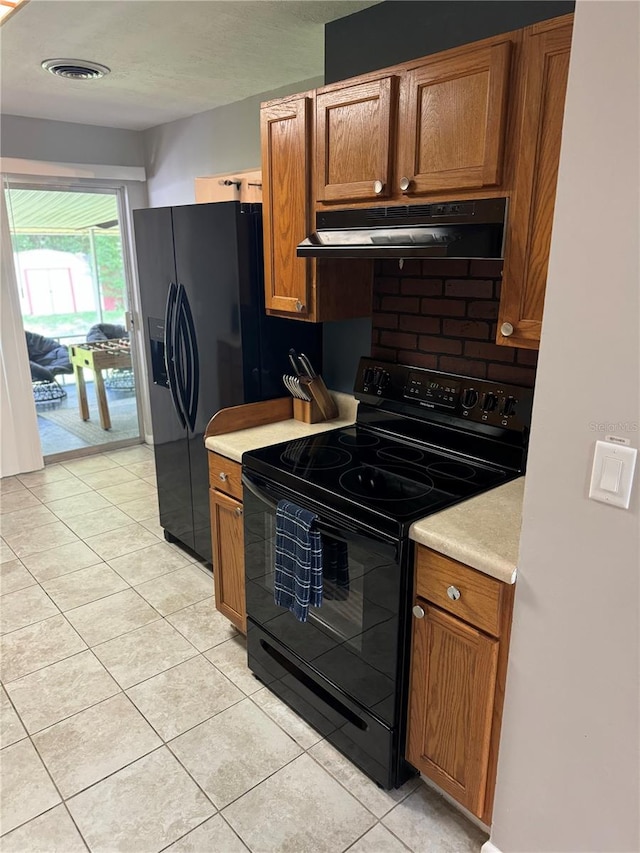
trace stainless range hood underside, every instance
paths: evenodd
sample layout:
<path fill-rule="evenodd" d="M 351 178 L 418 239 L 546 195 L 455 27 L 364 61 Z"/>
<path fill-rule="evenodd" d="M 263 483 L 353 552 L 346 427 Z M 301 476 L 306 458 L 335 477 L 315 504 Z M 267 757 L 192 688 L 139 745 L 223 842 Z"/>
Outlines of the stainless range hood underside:
<path fill-rule="evenodd" d="M 316 231 L 297 245 L 297 255 L 301 257 L 374 258 L 444 257 L 461 258 L 501 258 L 507 199 L 481 199 L 472 201 L 380 208 L 365 208 L 318 212 L 316 216 Z"/>

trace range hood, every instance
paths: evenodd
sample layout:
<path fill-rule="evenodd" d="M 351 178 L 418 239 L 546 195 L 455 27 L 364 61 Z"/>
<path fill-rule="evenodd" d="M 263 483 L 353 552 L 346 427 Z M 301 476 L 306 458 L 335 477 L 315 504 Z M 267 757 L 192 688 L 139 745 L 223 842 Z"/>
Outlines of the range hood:
<path fill-rule="evenodd" d="M 316 214 L 316 231 L 298 245 L 296 254 L 301 257 L 384 258 L 437 257 L 464 258 L 502 258 L 507 202 L 506 198 L 494 198 L 413 205 L 321 211 Z"/>

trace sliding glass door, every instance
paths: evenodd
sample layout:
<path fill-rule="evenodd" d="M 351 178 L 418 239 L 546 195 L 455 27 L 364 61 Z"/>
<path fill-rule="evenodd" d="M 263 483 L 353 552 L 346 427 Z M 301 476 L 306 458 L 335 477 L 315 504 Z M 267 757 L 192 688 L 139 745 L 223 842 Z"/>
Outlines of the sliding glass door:
<path fill-rule="evenodd" d="M 124 254 L 121 227 L 121 201 L 118 189 L 39 186 L 8 180 L 4 188 L 23 323 L 29 357 L 32 385 L 43 455 L 50 460 L 70 453 L 80 454 L 105 445 L 120 446 L 140 442 L 140 413 L 135 342 L 130 335 L 131 287 Z"/>

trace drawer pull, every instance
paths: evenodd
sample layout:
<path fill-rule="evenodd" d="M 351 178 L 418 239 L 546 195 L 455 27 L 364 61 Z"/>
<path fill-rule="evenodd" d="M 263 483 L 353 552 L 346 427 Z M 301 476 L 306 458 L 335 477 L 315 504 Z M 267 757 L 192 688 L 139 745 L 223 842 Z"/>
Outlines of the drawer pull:
<path fill-rule="evenodd" d="M 423 608 L 419 605 L 415 605 L 412 611 L 414 616 L 421 619 L 425 617 L 425 612 Z"/>
<path fill-rule="evenodd" d="M 226 482 L 228 479 L 228 475 L 224 472 L 220 472 L 219 475 L 219 479 L 224 482 Z"/>
<path fill-rule="evenodd" d="M 235 510 L 235 514 L 237 517 L 241 517 L 243 514 L 243 509 L 240 507 L 236 507 Z"/>
<path fill-rule="evenodd" d="M 448 597 L 453 601 L 458 600 L 461 596 L 460 590 L 452 585 L 448 587 L 447 592 Z"/>

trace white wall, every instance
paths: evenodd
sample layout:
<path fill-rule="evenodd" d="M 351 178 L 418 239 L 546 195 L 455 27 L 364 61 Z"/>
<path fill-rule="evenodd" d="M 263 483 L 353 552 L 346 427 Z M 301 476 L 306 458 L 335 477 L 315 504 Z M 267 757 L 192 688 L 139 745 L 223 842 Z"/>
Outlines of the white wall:
<path fill-rule="evenodd" d="M 10 115 L 2 115 L 0 126 L 0 151 L 3 157 L 66 163 L 98 164 L 120 166 L 144 166 L 144 155 L 142 134 L 137 131 Z"/>
<path fill-rule="evenodd" d="M 528 468 L 516 604 L 491 842 L 505 853 L 620 853 L 640 850 L 639 601 L 640 470 L 637 474 L 629 511 L 587 500 L 594 445 L 601 425 L 619 424 L 603 431 L 622 435 L 638 447 L 640 414 L 639 207 L 639 5 L 634 2 L 579 2 L 576 11 L 553 237 Z"/>
<path fill-rule="evenodd" d="M 322 85 L 323 78 L 315 78 L 295 83 L 271 92 L 262 93 L 247 99 L 153 128 L 144 132 L 148 194 L 151 207 L 194 203 L 194 181 L 196 177 L 255 167 L 260 167 L 260 145 L 259 112 L 261 102 L 288 94 L 305 91 Z"/>

